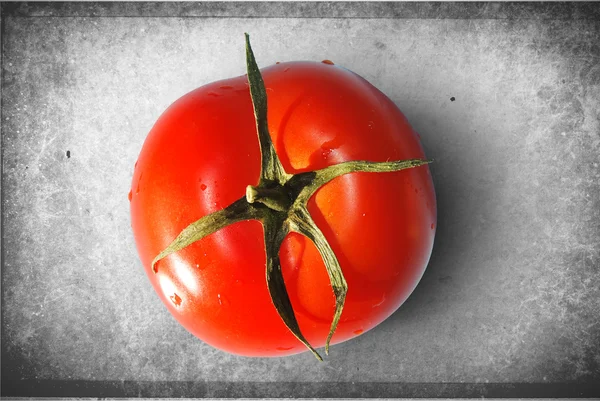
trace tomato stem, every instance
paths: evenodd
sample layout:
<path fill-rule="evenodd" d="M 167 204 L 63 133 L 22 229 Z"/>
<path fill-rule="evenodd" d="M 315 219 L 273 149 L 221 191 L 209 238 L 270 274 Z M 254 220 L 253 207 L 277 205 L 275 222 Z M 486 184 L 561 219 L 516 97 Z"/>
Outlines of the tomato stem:
<path fill-rule="evenodd" d="M 281 186 L 277 188 L 266 188 L 260 186 L 256 187 L 249 184 L 246 189 L 246 199 L 248 203 L 252 203 L 259 202 L 276 211 L 284 212 L 288 211 L 291 205 L 291 201 Z"/>
<path fill-rule="evenodd" d="M 247 75 L 252 101 L 261 153 L 261 169 L 259 185 L 263 185 L 274 182 L 283 185 L 292 176 L 285 172 L 273 145 L 271 137 L 268 130 L 267 115 L 267 97 L 266 90 L 263 79 L 255 59 L 250 43 L 249 35 L 245 32 L 246 48 L 246 57 Z"/>
<path fill-rule="evenodd" d="M 160 253 L 154 259 L 151 266 L 154 273 L 158 273 L 158 262 L 167 256 L 184 248 L 208 235 L 213 233 L 231 224 L 245 220 L 258 219 L 262 218 L 264 211 L 250 206 L 245 198 L 241 198 L 226 208 L 210 214 L 196 221 L 188 226 Z"/>
<path fill-rule="evenodd" d="M 158 273 L 158 262 L 169 255 L 180 250 L 214 232 L 231 224 L 246 220 L 257 220 L 262 223 L 264 232 L 266 263 L 266 281 L 273 304 L 282 320 L 291 333 L 309 349 L 319 361 L 323 359 L 303 336 L 293 310 L 286 288 L 281 268 L 279 253 L 283 240 L 291 231 L 304 235 L 314 243 L 324 262 L 336 301 L 334 314 L 328 335 L 325 342 L 325 353 L 329 353 L 329 346 L 343 312 L 348 286 L 337 258 L 327 239 L 312 218 L 308 210 L 308 202 L 317 190 L 335 178 L 345 174 L 358 172 L 375 173 L 393 172 L 425 165 L 432 161 L 416 159 L 383 162 L 363 161 L 348 161 L 317 170 L 294 175 L 286 173 L 275 150 L 268 128 L 267 119 L 267 96 L 263 80 L 250 45 L 249 35 L 245 33 L 246 49 L 247 73 L 261 155 L 261 169 L 258 185 L 247 185 L 246 194 L 226 208 L 203 217 L 187 226 L 152 262 L 152 271 Z"/>
<path fill-rule="evenodd" d="M 293 308 L 286 289 L 281 267 L 279 256 L 279 252 L 282 242 L 290 231 L 290 226 L 286 221 L 285 217 L 281 218 L 281 215 L 273 214 L 268 214 L 261 221 L 264 228 L 264 233 L 266 257 L 266 269 L 267 285 L 273 304 L 284 323 L 294 336 L 308 348 L 319 361 L 323 360 L 320 355 L 303 336 L 295 316 Z"/>

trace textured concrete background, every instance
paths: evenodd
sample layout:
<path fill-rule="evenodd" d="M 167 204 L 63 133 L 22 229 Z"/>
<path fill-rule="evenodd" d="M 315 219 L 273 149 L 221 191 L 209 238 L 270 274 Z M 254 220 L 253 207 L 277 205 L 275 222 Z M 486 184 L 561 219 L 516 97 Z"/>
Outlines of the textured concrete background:
<path fill-rule="evenodd" d="M 208 393 L 189 383 L 222 383 L 221 394 L 244 397 L 252 384 L 228 387 L 228 382 L 282 382 L 274 391 L 279 396 L 307 394 L 300 383 L 350 383 L 338 389 L 355 388 L 358 395 L 371 395 L 373 383 L 591 383 L 600 381 L 600 7 L 591 5 L 523 6 L 424 5 L 402 6 L 357 3 L 348 5 L 216 5 L 4 5 L 2 25 L 2 387 L 3 395 L 29 394 L 21 383 L 51 383 L 49 389 L 72 382 L 102 389 L 93 383 L 134 382 L 150 394 L 170 395 L 175 382 L 188 382 L 188 395 Z M 138 259 L 129 224 L 128 192 L 133 166 L 148 130 L 163 110 L 178 97 L 203 84 L 244 73 L 243 32 L 250 32 L 259 65 L 266 66 L 278 61 L 330 59 L 362 75 L 395 101 L 420 133 L 432 166 L 439 205 L 439 220 L 435 248 L 428 270 L 410 300 L 380 327 L 334 348 L 324 363 L 317 363 L 310 353 L 279 359 L 251 359 L 229 355 L 203 344 L 175 322 L 154 293 Z"/>

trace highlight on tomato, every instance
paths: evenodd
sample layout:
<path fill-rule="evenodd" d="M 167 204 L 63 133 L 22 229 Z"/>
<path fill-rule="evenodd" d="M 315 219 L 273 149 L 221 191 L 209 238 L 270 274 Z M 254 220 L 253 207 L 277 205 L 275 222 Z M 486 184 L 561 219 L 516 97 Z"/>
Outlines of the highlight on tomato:
<path fill-rule="evenodd" d="M 358 75 L 327 60 L 320 62 L 282 62 L 259 70 L 246 33 L 246 75 L 203 85 L 175 101 L 159 118 L 145 140 L 134 170 L 130 195 L 131 221 L 138 254 L 155 291 L 172 315 L 192 334 L 214 347 L 237 355 L 265 357 L 292 355 L 309 350 L 321 361 L 318 349 L 345 341 L 369 331 L 390 316 L 410 296 L 423 274 L 432 252 L 436 221 L 436 201 L 431 175 L 419 137 L 397 106 L 379 90 Z"/>

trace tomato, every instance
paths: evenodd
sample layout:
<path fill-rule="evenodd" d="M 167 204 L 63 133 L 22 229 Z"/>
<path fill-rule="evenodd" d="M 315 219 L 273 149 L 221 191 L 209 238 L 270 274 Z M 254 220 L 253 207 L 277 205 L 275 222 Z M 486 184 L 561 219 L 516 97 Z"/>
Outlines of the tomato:
<path fill-rule="evenodd" d="M 131 222 L 140 259 L 155 290 L 172 315 L 197 338 L 221 350 L 245 356 L 284 356 L 308 350 L 289 330 L 273 305 L 265 279 L 265 244 L 262 224 L 256 220 L 241 221 L 227 226 L 160 260 L 154 273 L 151 263 L 190 223 L 225 208 L 243 196 L 247 185 L 258 185 L 261 168 L 261 154 L 247 75 L 204 85 L 178 99 L 162 114 L 146 138 L 134 170 L 130 195 Z M 386 173 L 357 172 L 339 176 L 321 187 L 308 202 L 308 210 L 337 257 L 348 286 L 344 309 L 330 344 L 349 340 L 375 327 L 396 311 L 412 292 L 423 274 L 432 251 L 436 220 L 436 201 L 429 167 L 425 166 Z M 268 126 L 276 152 L 286 172 L 292 174 L 317 170 L 346 161 L 361 160 L 377 161 L 425 158 L 419 137 L 393 102 L 375 87 L 353 72 L 327 62 L 282 62 L 261 70 L 267 94 Z M 279 252 L 282 273 L 294 312 L 303 335 L 314 347 L 323 347 L 329 332 L 336 301 L 322 257 L 312 241 L 303 235 L 293 232 L 286 236 Z"/>

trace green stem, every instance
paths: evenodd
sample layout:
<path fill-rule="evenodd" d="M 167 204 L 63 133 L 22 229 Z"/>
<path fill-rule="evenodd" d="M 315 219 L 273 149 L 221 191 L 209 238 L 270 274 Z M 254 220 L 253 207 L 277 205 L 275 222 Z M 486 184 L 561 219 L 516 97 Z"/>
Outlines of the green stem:
<path fill-rule="evenodd" d="M 284 239 L 290 231 L 289 226 L 284 220 L 279 218 L 275 215 L 267 215 L 262 221 L 264 229 L 265 246 L 266 256 L 266 273 L 268 290 L 274 306 L 285 324 L 295 337 L 305 345 L 313 354 L 318 360 L 322 361 L 322 357 L 319 354 L 309 343 L 303 335 L 298 324 L 285 284 L 281 268 L 279 256 L 279 250 Z"/>
<path fill-rule="evenodd" d="M 152 262 L 152 269 L 156 274 L 158 271 L 158 262 L 169 255 L 180 250 L 205 237 L 231 224 L 242 221 L 260 218 L 263 214 L 261 210 L 251 206 L 243 197 L 224 209 L 218 211 L 210 214 L 192 223 L 188 226 L 161 252 L 156 256 Z"/>
<path fill-rule="evenodd" d="M 336 301 L 335 305 L 335 310 L 329 333 L 325 345 L 325 353 L 329 354 L 329 345 L 332 337 L 336 329 L 342 313 L 348 288 L 348 286 L 343 274 L 341 267 L 329 243 L 310 215 L 305 205 L 296 209 L 294 214 L 290 215 L 290 223 L 294 231 L 304 235 L 310 239 L 315 245 L 319 252 L 324 262 Z"/>
<path fill-rule="evenodd" d="M 248 203 L 261 203 L 273 210 L 283 212 L 287 212 L 291 205 L 291 200 L 286 194 L 283 187 L 274 188 L 256 187 L 249 184 L 246 189 L 246 199 Z"/>
<path fill-rule="evenodd" d="M 352 161 L 344 162 L 311 172 L 303 174 L 310 174 L 312 178 L 309 183 L 302 188 L 301 193 L 298 197 L 298 201 L 304 203 L 321 187 L 332 180 L 345 174 L 362 172 L 369 173 L 378 173 L 395 172 L 428 164 L 432 162 L 431 160 L 411 159 L 405 160 L 380 162 L 364 161 Z"/>
<path fill-rule="evenodd" d="M 250 43 L 249 35 L 246 32 L 245 36 L 246 42 L 247 74 L 255 117 L 257 131 L 261 153 L 261 168 L 260 183 L 273 182 L 283 185 L 291 176 L 286 173 L 274 148 L 271 137 L 268 130 L 267 113 L 267 95 L 263 79 L 255 59 Z"/>

